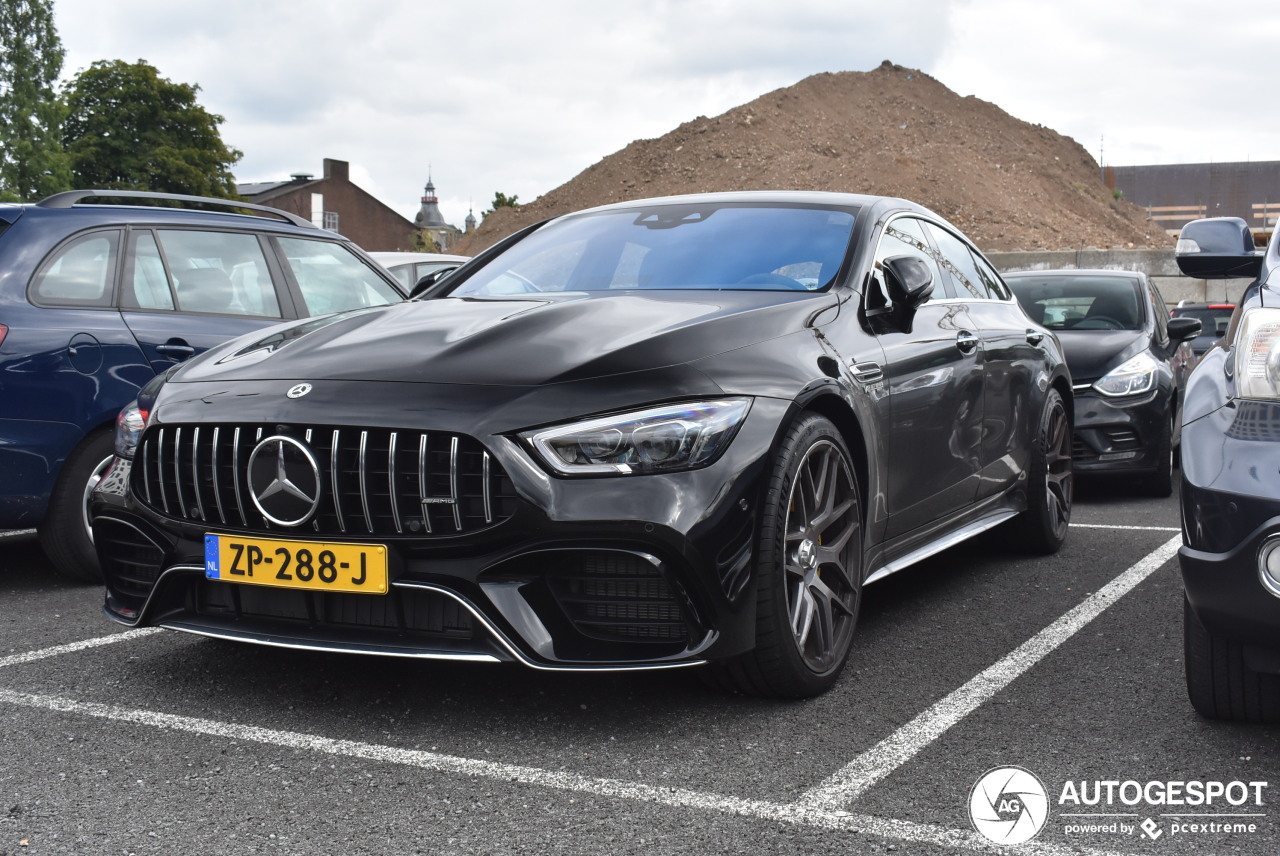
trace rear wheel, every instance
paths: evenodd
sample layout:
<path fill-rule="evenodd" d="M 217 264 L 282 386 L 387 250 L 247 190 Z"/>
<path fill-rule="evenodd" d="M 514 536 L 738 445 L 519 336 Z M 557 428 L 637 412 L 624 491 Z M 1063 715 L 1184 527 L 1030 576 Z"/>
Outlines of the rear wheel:
<path fill-rule="evenodd" d="M 1237 642 L 1211 634 L 1201 623 L 1184 597 L 1184 652 L 1186 680 L 1189 698 L 1196 711 L 1206 718 L 1259 723 L 1280 723 L 1280 676 L 1252 671 L 1245 662 L 1243 646 Z"/>
<path fill-rule="evenodd" d="M 1029 552 L 1047 554 L 1055 553 L 1065 540 L 1070 520 L 1073 497 L 1072 446 L 1072 429 L 1070 417 L 1060 393 L 1052 388 L 1047 392 L 1032 449 L 1028 471 L 1027 508 L 1009 524 L 1018 543 Z"/>
<path fill-rule="evenodd" d="M 789 429 L 775 459 L 766 497 L 757 545 L 757 636 L 754 650 L 736 660 L 711 667 L 722 686 L 739 692 L 776 697 L 802 698 L 819 694 L 834 684 L 848 659 L 860 604 L 862 576 L 862 515 L 858 483 L 847 446 L 833 423 L 816 414 L 807 414 Z"/>
<path fill-rule="evenodd" d="M 108 468 L 113 458 L 113 433 L 109 430 L 100 430 L 87 437 L 65 461 L 51 497 L 44 519 L 39 528 L 39 537 L 43 550 L 60 576 L 75 582 L 100 583 L 102 579 L 89 525 L 88 502 L 91 492 Z"/>

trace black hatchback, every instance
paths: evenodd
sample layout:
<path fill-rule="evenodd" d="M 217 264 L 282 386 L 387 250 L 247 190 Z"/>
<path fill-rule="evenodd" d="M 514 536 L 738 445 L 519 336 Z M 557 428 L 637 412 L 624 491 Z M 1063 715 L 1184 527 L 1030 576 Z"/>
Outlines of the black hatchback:
<path fill-rule="evenodd" d="M 1069 377 L 1055 337 L 1028 318 L 989 263 L 951 224 L 905 200 L 831 193 L 755 192 L 640 200 L 566 215 L 513 236 L 450 274 L 427 298 L 280 326 L 219 347 L 147 385 L 119 422 L 115 465 L 94 494 L 94 529 L 113 620 L 265 645 L 574 670 L 657 669 L 704 664 L 723 685 L 754 694 L 807 697 L 832 686 L 849 656 L 864 586 L 1000 524 L 1025 549 L 1054 552 L 1066 537 L 1072 499 Z"/>
<path fill-rule="evenodd" d="M 1195 364 L 1188 342 L 1200 332 L 1200 321 L 1189 318 L 1171 318 L 1156 287 L 1144 273 L 1107 270 L 1061 270 L 1009 273 L 1004 277 L 1028 314 L 1056 334 L 1061 342 L 1072 374 L 1075 399 L 1074 464 L 1079 474 L 1110 473 L 1136 477 L 1141 487 L 1154 495 L 1167 496 L 1173 491 L 1172 469 L 1180 440 L 1180 402 L 1187 375 Z"/>

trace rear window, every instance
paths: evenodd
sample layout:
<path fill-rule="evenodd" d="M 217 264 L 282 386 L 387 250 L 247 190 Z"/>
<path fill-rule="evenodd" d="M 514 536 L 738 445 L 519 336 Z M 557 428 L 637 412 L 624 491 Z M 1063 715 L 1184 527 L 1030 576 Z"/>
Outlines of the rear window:
<path fill-rule="evenodd" d="M 119 232 L 113 230 L 82 235 L 59 246 L 44 264 L 32 282 L 30 293 L 33 302 L 41 305 L 66 306 L 104 307 L 112 304 L 116 262 L 119 243 Z"/>

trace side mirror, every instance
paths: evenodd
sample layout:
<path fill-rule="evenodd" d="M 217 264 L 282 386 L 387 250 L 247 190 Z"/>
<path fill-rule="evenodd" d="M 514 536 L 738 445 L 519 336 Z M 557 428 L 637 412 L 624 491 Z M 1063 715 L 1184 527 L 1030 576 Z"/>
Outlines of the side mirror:
<path fill-rule="evenodd" d="M 1167 326 L 1169 336 L 1173 342 L 1180 343 L 1194 338 L 1200 334 L 1202 329 L 1202 323 L 1199 319 L 1188 317 L 1178 317 L 1169 319 Z"/>
<path fill-rule="evenodd" d="M 430 273 L 420 278 L 414 286 L 410 293 L 410 298 L 414 298 L 418 297 L 445 278 L 448 274 L 457 269 L 461 265 L 455 265 L 450 267 L 441 268 Z"/>
<path fill-rule="evenodd" d="M 900 304 L 910 312 L 914 312 L 932 296 L 934 285 L 932 271 L 924 261 L 917 256 L 902 255 L 885 258 L 882 263 L 890 299 L 896 304 Z"/>
<path fill-rule="evenodd" d="M 1185 275 L 1206 279 L 1217 279 L 1239 277 L 1256 278 L 1261 270 L 1263 254 L 1256 249 L 1252 234 L 1244 220 L 1236 217 L 1197 219 L 1184 226 L 1180 233 L 1175 252 L 1177 264 Z"/>

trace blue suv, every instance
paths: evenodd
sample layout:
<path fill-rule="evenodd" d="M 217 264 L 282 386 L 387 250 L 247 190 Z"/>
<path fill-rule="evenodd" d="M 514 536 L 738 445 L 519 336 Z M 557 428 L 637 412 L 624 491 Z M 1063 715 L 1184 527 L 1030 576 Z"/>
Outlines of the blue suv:
<path fill-rule="evenodd" d="M 406 297 L 395 281 L 348 239 L 319 228 L 296 214 L 242 202 L 136 191 L 81 190 L 58 194 L 34 204 L 0 204 L 0 529 L 38 527 L 43 548 L 59 572 L 74 580 L 101 580 L 86 511 L 87 496 L 111 461 L 115 418 L 151 377 L 215 344 L 280 321 L 396 302 Z M 138 200 L 144 204 L 83 204 L 90 198 Z"/>

